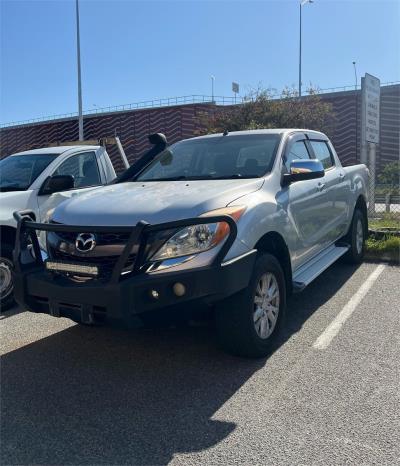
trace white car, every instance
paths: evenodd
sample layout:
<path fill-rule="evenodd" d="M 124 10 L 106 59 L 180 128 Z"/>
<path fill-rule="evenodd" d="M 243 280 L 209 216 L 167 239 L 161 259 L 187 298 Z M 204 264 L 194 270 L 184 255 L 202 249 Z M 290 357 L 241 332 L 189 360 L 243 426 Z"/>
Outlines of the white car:
<path fill-rule="evenodd" d="M 116 176 L 112 163 L 104 147 L 98 146 L 78 145 L 76 146 L 62 146 L 37 149 L 18 153 L 8 156 L 0 161 L 0 227 L 1 241 L 0 264 L 0 301 L 2 311 L 8 308 L 13 304 L 12 259 L 12 252 L 14 247 L 17 225 L 12 213 L 17 210 L 27 210 L 31 212 L 32 219 L 39 221 L 46 221 L 48 212 L 53 210 L 60 202 L 111 182 Z"/>

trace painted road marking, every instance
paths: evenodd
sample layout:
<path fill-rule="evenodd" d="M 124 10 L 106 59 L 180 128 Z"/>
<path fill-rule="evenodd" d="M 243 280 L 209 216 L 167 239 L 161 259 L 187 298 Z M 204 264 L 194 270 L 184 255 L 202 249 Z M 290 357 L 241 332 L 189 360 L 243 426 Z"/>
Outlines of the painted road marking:
<path fill-rule="evenodd" d="M 313 344 L 313 349 L 323 350 L 327 348 L 338 333 L 344 324 L 354 311 L 368 292 L 385 268 L 385 265 L 381 264 L 370 274 L 368 278 L 346 305 Z"/>

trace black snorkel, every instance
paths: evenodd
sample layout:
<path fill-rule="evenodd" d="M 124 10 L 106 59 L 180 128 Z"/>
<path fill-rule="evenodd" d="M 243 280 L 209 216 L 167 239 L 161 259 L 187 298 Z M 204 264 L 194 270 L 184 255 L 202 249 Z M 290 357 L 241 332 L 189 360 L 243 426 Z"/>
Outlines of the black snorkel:
<path fill-rule="evenodd" d="M 166 149 L 167 145 L 167 139 L 165 135 L 161 133 L 155 133 L 148 136 L 148 141 L 154 146 L 149 150 L 126 170 L 113 181 L 113 184 L 120 183 L 131 180 L 136 175 L 145 167 L 159 154 Z"/>

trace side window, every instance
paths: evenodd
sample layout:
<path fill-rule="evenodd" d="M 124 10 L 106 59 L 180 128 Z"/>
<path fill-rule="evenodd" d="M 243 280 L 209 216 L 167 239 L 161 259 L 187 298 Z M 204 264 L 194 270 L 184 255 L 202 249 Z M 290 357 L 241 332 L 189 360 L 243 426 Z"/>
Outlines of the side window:
<path fill-rule="evenodd" d="M 288 171 L 289 171 L 291 162 L 295 160 L 304 159 L 310 159 L 310 157 L 306 146 L 304 141 L 296 141 L 289 147 L 289 151 L 286 153 L 285 160 L 285 165 Z"/>
<path fill-rule="evenodd" d="M 96 157 L 94 152 L 87 152 L 72 156 L 63 162 L 54 173 L 56 175 L 70 175 L 74 176 L 75 182 L 74 188 L 82 188 L 101 184 L 99 172 Z"/>
<path fill-rule="evenodd" d="M 311 140 L 310 143 L 317 159 L 320 160 L 325 170 L 326 169 L 327 169 L 333 166 L 334 166 L 334 164 L 332 156 L 328 146 L 327 146 L 326 142 L 322 141 L 315 141 Z"/>

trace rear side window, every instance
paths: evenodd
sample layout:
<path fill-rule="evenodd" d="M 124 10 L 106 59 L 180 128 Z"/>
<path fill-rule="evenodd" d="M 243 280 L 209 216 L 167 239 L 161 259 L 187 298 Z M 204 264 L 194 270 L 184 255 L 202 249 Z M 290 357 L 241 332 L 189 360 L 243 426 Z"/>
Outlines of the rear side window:
<path fill-rule="evenodd" d="M 285 161 L 285 165 L 288 171 L 289 171 L 291 162 L 295 160 L 306 160 L 310 159 L 310 157 L 306 146 L 304 141 L 295 141 L 290 147 L 287 153 L 286 154 Z"/>
<path fill-rule="evenodd" d="M 327 169 L 333 166 L 334 166 L 334 164 L 332 156 L 328 146 L 326 142 L 322 141 L 315 141 L 311 140 L 310 143 L 314 152 L 315 156 L 322 164 L 325 170 L 326 169 Z"/>

